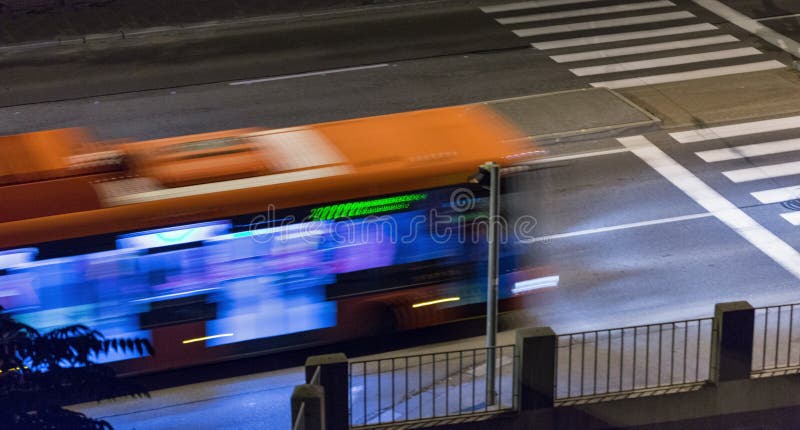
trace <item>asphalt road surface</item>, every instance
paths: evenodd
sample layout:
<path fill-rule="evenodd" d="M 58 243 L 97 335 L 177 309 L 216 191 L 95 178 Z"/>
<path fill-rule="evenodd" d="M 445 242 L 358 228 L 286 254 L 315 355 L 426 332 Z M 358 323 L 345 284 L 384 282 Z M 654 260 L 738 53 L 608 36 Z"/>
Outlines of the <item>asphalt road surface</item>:
<path fill-rule="evenodd" d="M 784 202 L 800 198 L 794 187 L 800 176 L 799 118 L 752 124 L 697 133 L 668 130 L 621 138 L 585 142 L 589 151 L 571 158 L 542 161 L 506 199 L 537 208 L 537 238 L 528 245 L 539 262 L 555 267 L 560 277 L 559 287 L 539 291 L 527 312 L 527 324 L 548 325 L 559 333 L 710 316 L 717 302 L 747 300 L 756 306 L 797 302 L 800 260 L 797 212 Z M 149 138 L 255 125 L 274 127 L 588 87 L 594 84 L 649 79 L 655 76 L 683 79 L 688 72 L 706 74 L 750 64 L 780 68 L 789 61 L 783 52 L 688 2 L 675 1 L 673 5 L 654 5 L 651 11 L 600 11 L 565 5 L 537 11 L 489 11 L 480 25 L 509 32 L 511 49 L 473 49 L 474 40 L 440 56 L 412 55 L 371 62 L 336 63 L 337 67 L 366 65 L 371 67 L 263 80 L 278 77 L 267 69 L 240 79 L 221 78 L 202 85 L 177 86 L 171 77 L 160 89 L 91 96 L 28 104 L 23 100 L 41 100 L 59 81 L 37 83 L 22 79 L 11 102 L 0 108 L 0 129 L 5 133 L 69 126 L 92 125 L 100 138 Z M 182 424 L 199 428 L 289 428 L 288 398 L 293 385 L 303 381 L 299 368 L 157 391 L 152 400 L 80 408 L 97 417 L 107 417 L 120 428 L 167 428 Z M 640 43 L 659 44 L 666 50 L 627 54 L 622 70 L 611 70 L 608 51 L 628 48 L 639 43 L 622 33 L 653 31 Z M 528 24 L 504 24 L 492 20 L 541 13 L 568 14 Z M 85 82 L 84 94 L 107 94 L 104 83 Z M 621 19 L 604 28 L 584 29 L 582 22 Z M 642 14 L 672 14 L 652 21 L 638 19 L 629 29 L 622 26 Z M 565 46 L 570 39 L 605 37 L 600 43 Z M 707 44 L 678 47 L 662 45 L 704 38 Z M 479 343 L 481 339 L 437 346 L 452 350 Z M 663 28 L 683 27 L 688 33 L 665 34 Z M 42 62 L 42 73 L 58 76 Z M 579 61 L 558 62 L 578 53 Z M 500 342 L 511 342 L 511 333 L 504 333 Z M 513 37 L 533 46 L 520 48 Z M 148 73 L 151 65 L 141 64 L 141 73 Z M 602 2 L 604 7 L 630 2 Z M 431 347 L 420 346 L 408 352 L 425 351 Z M 737 2 L 739 8 L 758 2 Z"/>

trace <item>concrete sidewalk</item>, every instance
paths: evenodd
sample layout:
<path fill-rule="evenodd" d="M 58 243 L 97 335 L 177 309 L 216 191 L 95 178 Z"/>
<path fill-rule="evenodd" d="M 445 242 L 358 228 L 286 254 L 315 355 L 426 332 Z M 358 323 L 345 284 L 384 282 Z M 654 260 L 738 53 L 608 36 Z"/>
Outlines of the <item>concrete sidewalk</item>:
<path fill-rule="evenodd" d="M 789 116 L 800 112 L 800 73 L 788 68 L 783 70 L 778 70 L 738 74 L 734 75 L 631 88 L 620 90 L 621 94 L 661 119 L 665 128 L 704 127 L 715 124 L 729 123 L 778 116 Z"/>
<path fill-rule="evenodd" d="M 516 123 L 524 133 L 541 145 L 545 145 L 552 156 L 616 147 L 615 143 L 608 144 L 608 138 L 644 133 L 661 128 L 670 129 L 701 127 L 781 116 L 796 115 L 800 110 L 800 74 L 797 70 L 788 69 L 748 73 L 727 76 L 613 90 L 602 88 L 584 89 L 528 96 L 488 102 L 495 108 Z"/>
<path fill-rule="evenodd" d="M 647 132 L 657 129 L 660 125 L 660 119 L 645 111 L 617 92 L 604 88 L 590 88 L 519 97 L 488 102 L 491 106 L 515 123 L 527 136 L 532 136 L 540 145 L 581 141 Z"/>

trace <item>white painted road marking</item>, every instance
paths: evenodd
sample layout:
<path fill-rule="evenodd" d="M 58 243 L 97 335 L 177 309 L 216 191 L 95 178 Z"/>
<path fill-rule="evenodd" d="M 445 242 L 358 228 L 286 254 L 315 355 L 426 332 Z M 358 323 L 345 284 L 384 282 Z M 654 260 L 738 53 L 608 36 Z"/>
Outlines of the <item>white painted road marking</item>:
<path fill-rule="evenodd" d="M 530 22 L 550 20 L 574 17 L 580 17 L 604 14 L 616 13 L 674 6 L 674 3 L 667 0 L 660 0 L 646 2 L 600 7 L 553 12 L 541 13 L 495 19 L 497 22 L 504 25 L 509 25 Z"/>
<path fill-rule="evenodd" d="M 790 213 L 785 213 L 781 214 L 782 217 L 793 225 L 796 226 L 800 225 L 800 212 L 788 212 Z"/>
<path fill-rule="evenodd" d="M 544 41 L 531 40 L 531 46 L 540 50 L 562 49 L 572 47 L 586 47 L 580 52 L 564 53 L 550 58 L 560 63 L 598 59 L 638 54 L 648 54 L 680 49 L 687 49 L 740 41 L 735 37 L 718 33 L 681 41 L 654 41 L 637 46 L 625 46 L 587 52 L 588 45 L 594 45 L 621 42 L 719 30 L 716 26 L 706 23 L 675 26 L 682 21 L 700 21 L 693 13 L 685 10 L 676 10 L 675 3 L 668 0 L 646 0 L 609 5 L 581 4 L 571 0 L 560 2 L 554 0 L 547 5 L 573 5 L 553 10 L 537 11 L 533 13 L 520 12 L 494 18 L 499 24 L 507 25 L 526 26 L 510 30 L 519 37 L 529 37 L 562 35 L 565 39 Z M 608 80 L 590 83 L 591 87 L 615 89 L 659 84 L 785 68 L 784 63 L 758 57 L 764 54 L 757 47 L 740 47 L 721 50 L 691 53 L 681 53 L 642 60 L 626 61 L 570 68 L 570 72 L 579 77 L 624 73 L 682 65 L 696 65 L 683 68 L 684 72 L 654 74 L 639 76 L 629 73 L 627 79 Z M 485 8 L 483 12 L 513 11 L 543 7 L 546 1 L 520 2 Z M 720 67 L 712 62 L 742 58 L 748 64 L 734 64 Z M 578 38 L 576 33 L 607 29 L 606 34 Z M 643 24 L 650 24 L 654 27 L 671 24 L 673 27 L 636 31 L 630 31 Z M 622 13 L 635 16 L 618 17 Z"/>
<path fill-rule="evenodd" d="M 796 57 L 800 57 L 800 43 L 783 35 L 760 23 L 740 13 L 716 0 L 692 0 L 697 4 L 705 8 L 730 22 L 751 33 L 756 35 Z"/>
<path fill-rule="evenodd" d="M 708 31 L 715 30 L 718 28 L 712 24 L 705 23 L 691 25 L 671 27 L 654 30 L 648 30 L 583 37 L 545 42 L 531 43 L 534 48 L 542 50 L 555 49 L 587 45 L 608 43 L 615 42 L 639 39 L 651 38 L 681 34 Z"/>
<path fill-rule="evenodd" d="M 729 179 L 733 182 L 738 183 L 787 176 L 796 175 L 800 174 L 800 161 L 790 162 L 735 170 L 722 172 Z"/>
<path fill-rule="evenodd" d="M 273 81 L 323 75 L 371 69 L 377 68 L 388 67 L 390 64 L 383 63 L 379 64 L 343 68 L 312 72 L 263 78 L 241 81 L 231 82 L 228 84 L 232 86 L 249 85 L 256 83 L 268 82 Z"/>
<path fill-rule="evenodd" d="M 750 243 L 772 259 L 778 264 L 800 280 L 800 254 L 793 248 L 774 234 L 759 224 L 752 218 L 662 151 L 643 136 L 632 136 L 634 137 L 618 138 L 617 140 L 683 192 Z"/>
<path fill-rule="evenodd" d="M 714 216 L 714 214 L 706 212 L 702 213 L 652 220 L 625 224 L 577 231 L 551 235 L 521 240 L 522 243 L 532 243 L 582 236 L 620 230 L 656 225 L 671 223 L 710 217 Z"/>
<path fill-rule="evenodd" d="M 610 81 L 591 83 L 592 87 L 603 87 L 611 89 L 615 89 L 674 82 L 743 73 L 775 69 L 785 68 L 785 65 L 775 60 L 769 60 L 755 63 L 704 69 L 686 72 L 657 75 Z"/>
<path fill-rule="evenodd" d="M 485 13 L 494 13 L 536 8 L 553 6 L 557 6 L 581 3 L 588 3 L 594 1 L 602 1 L 600 0 L 532 0 L 530 1 L 524 1 L 504 4 L 481 7 L 480 9 Z"/>
<path fill-rule="evenodd" d="M 751 195 L 763 204 L 769 204 L 792 200 L 796 199 L 800 199 L 800 186 L 789 186 L 791 187 L 786 187 L 755 192 L 751 193 Z"/>
<path fill-rule="evenodd" d="M 599 50 L 551 56 L 550 58 L 559 63 L 593 60 L 614 57 L 681 49 L 727 43 L 736 42 L 740 41 L 736 37 L 729 35 L 716 36 L 683 40 L 673 42 L 657 43 L 633 46 L 629 47 Z"/>
<path fill-rule="evenodd" d="M 781 153 L 795 151 L 800 151 L 800 138 L 792 139 L 754 144 L 696 152 L 700 158 L 709 163 L 737 159 L 761 156 Z"/>
<path fill-rule="evenodd" d="M 760 50 L 750 47 L 719 51 L 668 57 L 664 57 L 648 60 L 635 61 L 613 64 L 576 68 L 569 69 L 572 73 L 578 76 L 587 76 L 603 74 L 623 72 L 685 64 L 749 56 L 757 55 L 761 55 Z"/>
<path fill-rule="evenodd" d="M 646 15 L 634 17 L 609 19 L 558 25 L 539 27 L 512 31 L 519 37 L 527 37 L 539 35 L 553 34 L 605 28 L 613 28 L 621 26 L 659 22 L 694 18 L 695 16 L 689 12 L 685 11 Z"/>
<path fill-rule="evenodd" d="M 788 117 L 729 125 L 705 128 L 680 132 L 670 133 L 671 137 L 680 143 L 691 143 L 715 139 L 721 139 L 732 137 L 784 130 L 795 128 L 800 128 L 800 116 Z"/>

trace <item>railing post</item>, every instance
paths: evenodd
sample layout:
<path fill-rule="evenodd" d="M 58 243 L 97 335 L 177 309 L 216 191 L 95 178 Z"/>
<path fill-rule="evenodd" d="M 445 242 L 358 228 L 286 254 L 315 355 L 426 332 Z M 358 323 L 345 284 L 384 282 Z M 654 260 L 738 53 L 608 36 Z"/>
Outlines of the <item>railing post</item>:
<path fill-rule="evenodd" d="M 520 368 L 518 373 L 519 377 L 519 405 L 521 411 L 553 407 L 555 398 L 557 337 L 551 328 L 547 327 L 521 329 L 516 331 L 516 346 L 520 355 L 519 364 Z"/>
<path fill-rule="evenodd" d="M 745 379 L 749 379 L 751 374 L 753 351 L 753 337 L 755 312 L 753 307 L 746 301 L 732 302 L 715 304 L 714 331 L 714 336 L 712 344 L 710 378 L 712 383 Z"/>
<path fill-rule="evenodd" d="M 335 353 L 308 357 L 305 364 L 306 382 L 310 382 L 316 368 L 320 366 L 320 377 L 319 384 L 324 387 L 326 430 L 347 430 L 349 426 L 348 418 L 349 414 L 348 361 L 346 355 L 342 353 Z"/>
<path fill-rule="evenodd" d="M 291 398 L 292 425 L 298 422 L 298 416 L 302 413 L 303 417 L 300 420 L 302 430 L 326 430 L 325 421 L 323 418 L 326 410 L 324 400 L 325 390 L 321 385 L 304 384 L 295 386 Z"/>

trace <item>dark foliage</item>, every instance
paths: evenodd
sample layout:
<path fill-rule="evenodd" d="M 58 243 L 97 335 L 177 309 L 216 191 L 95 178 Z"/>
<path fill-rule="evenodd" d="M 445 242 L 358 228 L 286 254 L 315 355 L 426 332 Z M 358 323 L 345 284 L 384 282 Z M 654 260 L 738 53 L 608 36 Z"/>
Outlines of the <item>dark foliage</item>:
<path fill-rule="evenodd" d="M 146 339 L 106 339 L 100 332 L 81 325 L 74 325 L 42 334 L 38 330 L 16 321 L 8 314 L 0 312 L 0 406 L 0 429 L 112 429 L 111 425 L 105 421 L 92 419 L 82 414 L 61 407 L 79 401 L 91 401 L 123 396 L 147 396 L 147 392 L 137 385 L 118 378 L 110 367 L 94 363 L 93 359 L 97 354 L 114 350 L 153 354 L 151 344 Z"/>

